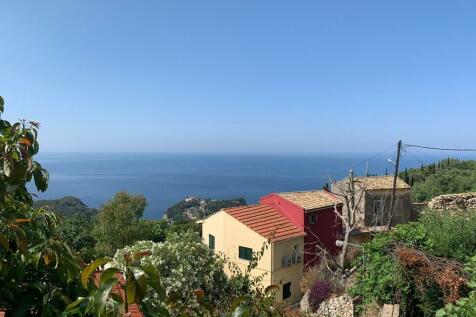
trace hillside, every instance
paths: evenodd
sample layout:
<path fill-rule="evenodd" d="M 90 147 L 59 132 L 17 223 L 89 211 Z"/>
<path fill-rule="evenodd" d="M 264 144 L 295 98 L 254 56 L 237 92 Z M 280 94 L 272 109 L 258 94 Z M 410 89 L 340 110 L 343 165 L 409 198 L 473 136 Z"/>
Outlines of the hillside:
<path fill-rule="evenodd" d="M 88 215 L 92 216 L 98 213 L 98 210 L 94 208 L 89 208 L 78 198 L 71 196 L 67 196 L 59 199 L 45 200 L 38 200 L 34 202 L 34 208 L 44 207 L 56 213 L 68 217 L 77 214 Z"/>
<path fill-rule="evenodd" d="M 188 197 L 183 200 L 167 209 L 165 213 L 164 217 L 173 222 L 182 221 L 189 221 L 203 218 L 218 211 L 223 208 L 241 206 L 246 204 L 245 198 L 240 198 L 225 200 L 219 200 L 205 199 L 197 197 Z"/>
<path fill-rule="evenodd" d="M 425 202 L 438 195 L 476 191 L 476 160 L 461 160 L 449 158 L 426 166 L 423 165 L 419 168 L 411 169 L 407 169 L 399 174 L 400 177 L 412 186 L 412 197 L 415 202 Z"/>

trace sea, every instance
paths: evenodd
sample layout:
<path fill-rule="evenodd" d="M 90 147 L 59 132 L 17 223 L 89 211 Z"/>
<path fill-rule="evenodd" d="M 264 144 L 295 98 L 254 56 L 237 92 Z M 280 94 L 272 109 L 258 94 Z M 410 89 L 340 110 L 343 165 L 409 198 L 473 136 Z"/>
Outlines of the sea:
<path fill-rule="evenodd" d="M 303 155 L 289 154 L 181 154 L 159 153 L 44 153 L 36 158 L 50 172 L 50 181 L 48 189 L 45 193 L 38 193 L 38 199 L 53 199 L 68 196 L 74 196 L 79 198 L 90 207 L 98 208 L 120 190 L 136 194 L 143 194 L 148 202 L 144 217 L 150 219 L 160 219 L 167 208 L 189 196 L 217 199 L 245 198 L 248 203 L 256 203 L 261 197 L 270 193 L 319 189 L 327 182 L 345 177 L 351 168 L 356 175 L 393 173 L 394 167 L 390 155 L 374 156 L 366 154 L 309 154 Z M 420 166 L 423 162 L 410 158 L 401 161 L 402 168 Z"/>

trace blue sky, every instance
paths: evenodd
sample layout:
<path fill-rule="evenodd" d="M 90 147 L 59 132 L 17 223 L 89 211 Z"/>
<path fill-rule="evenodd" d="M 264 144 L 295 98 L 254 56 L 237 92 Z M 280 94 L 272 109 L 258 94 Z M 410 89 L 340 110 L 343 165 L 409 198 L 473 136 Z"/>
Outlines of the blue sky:
<path fill-rule="evenodd" d="M 6 118 L 32 118 L 42 123 L 41 142 L 43 151 L 162 152 L 286 152 L 291 153 L 372 152 L 393 144 L 400 138 L 409 143 L 442 146 L 475 147 L 476 89 L 476 1 L 177 1 L 0 1 L 0 93 L 6 100 Z"/>

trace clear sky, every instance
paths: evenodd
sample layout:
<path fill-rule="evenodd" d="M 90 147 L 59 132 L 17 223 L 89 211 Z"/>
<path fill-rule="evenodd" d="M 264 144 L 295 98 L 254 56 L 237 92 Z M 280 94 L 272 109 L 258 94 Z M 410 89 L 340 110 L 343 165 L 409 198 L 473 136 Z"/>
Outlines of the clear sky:
<path fill-rule="evenodd" d="M 7 100 L 5 117 L 34 119 L 42 123 L 41 142 L 43 151 L 77 151 L 252 152 L 347 152 L 379 150 L 394 143 L 400 138 L 409 143 L 441 146 L 476 147 L 476 1 L 262 1 L 178 1 L 0 1 L 0 94 Z"/>

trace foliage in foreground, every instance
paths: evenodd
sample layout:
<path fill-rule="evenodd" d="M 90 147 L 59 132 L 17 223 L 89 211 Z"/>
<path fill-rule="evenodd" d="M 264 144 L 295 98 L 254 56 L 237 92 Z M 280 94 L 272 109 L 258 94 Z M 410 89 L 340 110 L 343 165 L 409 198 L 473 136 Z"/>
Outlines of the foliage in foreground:
<path fill-rule="evenodd" d="M 141 242 L 117 252 L 115 260 L 101 258 L 93 262 L 84 269 L 81 276 L 83 287 L 88 291 L 89 295 L 85 297 L 80 297 L 66 308 L 62 316 L 105 316 L 118 317 L 128 312 L 129 304 L 137 304 L 146 316 L 235 316 L 275 316 L 282 315 L 282 311 L 275 306 L 275 286 L 267 287 L 263 292 L 247 292 L 222 301 L 216 299 L 226 296 L 227 290 L 226 277 L 223 273 L 223 260 L 218 258 L 202 244 L 198 245 L 196 239 L 189 237 L 182 244 L 178 241 L 161 243 Z M 177 248 L 184 247 L 191 247 L 195 250 L 181 256 Z M 194 267 L 195 264 L 208 266 L 208 268 Z M 202 260 L 196 260 L 191 256 L 203 257 Z M 255 259 L 249 263 L 252 268 Z M 118 296 L 120 289 L 124 296 Z M 203 263 L 207 259 L 213 263 Z M 212 293 L 207 293 L 202 285 Z M 162 271 L 169 276 L 162 276 Z M 203 256 L 204 250 L 207 255 Z"/>
<path fill-rule="evenodd" d="M 23 316 L 33 314 L 45 316 L 57 316 L 71 299 L 82 293 L 78 287 L 78 277 L 80 270 L 79 261 L 73 256 L 68 247 L 56 234 L 58 219 L 54 213 L 32 208 L 32 195 L 27 191 L 26 184 L 33 181 L 38 191 L 46 191 L 48 184 L 48 172 L 33 158 L 39 151 L 37 136 L 39 123 L 22 121 L 14 124 L 0 118 L 0 286 L 0 307 L 13 316 Z M 0 113 L 3 113 L 3 100 L 0 96 Z"/>
<path fill-rule="evenodd" d="M 379 304 L 394 303 L 400 303 L 402 314 L 419 313 L 424 316 L 434 316 L 435 312 L 449 302 L 453 302 L 461 296 L 465 295 L 465 274 L 461 270 L 463 263 L 467 258 L 476 254 L 476 211 L 449 214 L 442 212 L 427 212 L 418 222 L 400 225 L 393 231 L 377 235 L 371 242 L 364 245 L 365 254 L 356 260 L 361 262 L 365 255 L 365 268 L 359 269 L 355 285 L 351 289 L 351 294 L 363 298 L 363 305 L 359 306 L 360 311 L 373 301 Z M 449 289 L 445 285 L 449 285 L 453 288 Z"/>
<path fill-rule="evenodd" d="M 454 303 L 448 304 L 445 308 L 438 310 L 436 316 L 439 317 L 448 317 L 452 316 L 465 317 L 471 317 L 476 316 L 476 255 L 469 260 L 466 266 L 466 270 L 469 274 L 470 278 L 468 285 L 471 289 L 467 297 L 461 298 Z"/>

